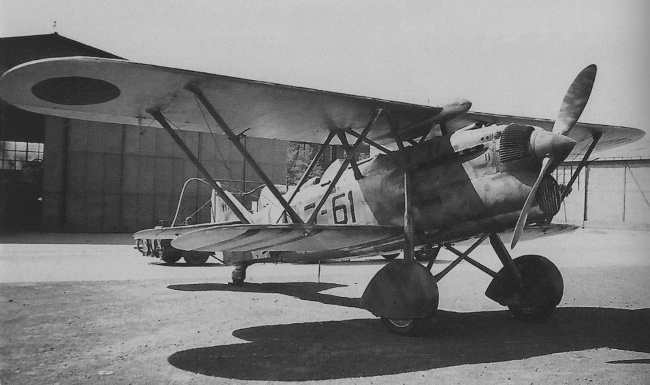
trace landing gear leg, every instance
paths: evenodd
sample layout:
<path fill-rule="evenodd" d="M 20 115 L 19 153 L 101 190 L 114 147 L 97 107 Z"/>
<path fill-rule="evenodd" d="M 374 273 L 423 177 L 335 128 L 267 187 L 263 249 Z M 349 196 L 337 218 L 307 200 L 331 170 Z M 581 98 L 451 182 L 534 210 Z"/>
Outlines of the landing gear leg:
<path fill-rule="evenodd" d="M 363 294 L 361 301 L 362 307 L 381 318 L 387 328 L 393 333 L 409 336 L 415 336 L 427 333 L 432 325 L 432 319 L 438 307 L 439 297 L 437 283 L 430 271 L 415 260 L 415 226 L 411 204 L 412 200 L 412 192 L 411 171 L 403 147 L 389 113 L 388 120 L 402 154 L 404 154 L 403 164 L 405 172 L 404 177 L 404 198 L 405 202 L 404 219 L 404 260 L 394 261 L 384 266 L 371 280 Z"/>
<path fill-rule="evenodd" d="M 246 277 L 246 270 L 249 265 L 250 264 L 246 264 L 242 263 L 243 264 L 237 264 L 234 271 L 232 273 L 232 284 L 238 286 L 244 285 L 243 284 Z"/>
<path fill-rule="evenodd" d="M 541 322 L 547 320 L 560 302 L 563 294 L 563 280 L 561 274 L 555 265 L 547 259 L 538 255 L 526 255 L 512 259 L 497 234 L 490 234 L 490 241 L 494 249 L 504 266 L 497 274 L 486 290 L 486 296 L 509 308 L 516 318 L 530 322 Z"/>

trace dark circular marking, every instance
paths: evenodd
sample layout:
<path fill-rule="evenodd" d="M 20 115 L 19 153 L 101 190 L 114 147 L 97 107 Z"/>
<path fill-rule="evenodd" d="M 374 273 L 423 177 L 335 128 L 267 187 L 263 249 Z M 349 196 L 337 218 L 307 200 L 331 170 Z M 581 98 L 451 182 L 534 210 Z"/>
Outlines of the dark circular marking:
<path fill-rule="evenodd" d="M 113 84 L 103 80 L 85 77 L 74 77 L 62 77 L 46 79 L 34 85 L 31 90 L 34 96 L 42 100 L 56 104 L 67 105 L 87 105 L 103 103 L 110 101 L 118 97 L 121 93 L 119 88 Z"/>

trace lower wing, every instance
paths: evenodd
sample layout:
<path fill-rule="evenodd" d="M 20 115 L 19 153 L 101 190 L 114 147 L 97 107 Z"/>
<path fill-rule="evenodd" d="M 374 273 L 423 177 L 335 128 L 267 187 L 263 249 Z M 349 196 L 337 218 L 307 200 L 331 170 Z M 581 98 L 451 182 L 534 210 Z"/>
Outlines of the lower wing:
<path fill-rule="evenodd" d="M 275 225 L 261 224 L 233 224 L 231 225 L 219 225 L 198 229 L 180 235 L 173 239 L 172 246 L 182 250 L 212 251 L 319 251 L 343 249 L 360 246 L 371 243 L 403 236 L 403 229 L 399 227 L 393 227 L 370 225 L 333 225 L 279 224 Z"/>
<path fill-rule="evenodd" d="M 520 240 L 531 240 L 546 236 L 557 235 L 572 232 L 580 228 L 580 226 L 568 224 L 554 223 L 548 223 L 546 224 L 532 224 L 526 225 L 520 238 Z M 510 230 L 500 233 L 501 239 L 506 244 L 510 243 L 513 235 L 513 231 Z"/>
<path fill-rule="evenodd" d="M 149 239 L 174 239 L 182 235 L 202 229 L 215 227 L 216 223 L 204 223 L 192 225 L 169 227 L 157 227 L 155 228 L 142 230 L 137 232 L 133 235 L 134 239 L 142 239 L 140 240 Z M 230 222 L 232 223 L 220 224 L 223 225 L 242 223 L 240 222 Z"/>

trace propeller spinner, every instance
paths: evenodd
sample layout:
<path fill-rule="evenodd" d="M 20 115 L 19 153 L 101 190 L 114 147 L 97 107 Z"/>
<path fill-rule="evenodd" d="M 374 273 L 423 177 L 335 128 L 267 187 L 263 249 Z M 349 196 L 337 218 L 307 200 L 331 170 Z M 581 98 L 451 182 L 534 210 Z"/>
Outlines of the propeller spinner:
<path fill-rule="evenodd" d="M 531 147 L 535 156 L 543 159 L 541 169 L 520 213 L 514 232 L 511 244 L 511 248 L 515 247 L 522 233 L 537 190 L 543 177 L 551 164 L 559 165 L 569 154 L 576 142 L 566 136 L 576 124 L 588 101 L 593 87 L 597 70 L 596 65 L 592 64 L 581 71 L 571 85 L 566 93 L 551 133 L 540 129 L 536 130 L 534 136 L 531 136 Z"/>

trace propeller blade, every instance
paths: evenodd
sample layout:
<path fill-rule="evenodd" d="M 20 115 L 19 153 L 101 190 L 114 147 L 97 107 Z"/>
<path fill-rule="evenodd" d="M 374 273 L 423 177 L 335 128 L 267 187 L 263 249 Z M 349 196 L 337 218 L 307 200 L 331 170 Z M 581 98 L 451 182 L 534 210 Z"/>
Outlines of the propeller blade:
<path fill-rule="evenodd" d="M 523 209 L 522 209 L 515 228 L 511 244 L 511 249 L 513 249 L 517 243 L 523 231 L 527 218 L 530 209 L 537 190 L 540 184 L 542 179 L 551 163 L 551 157 L 545 157 L 542 162 L 542 167 L 538 176 L 525 202 Z"/>
<path fill-rule="evenodd" d="M 571 130 L 578 120 L 584 109 L 587 103 L 594 84 L 597 68 L 595 64 L 588 66 L 579 73 L 569 88 L 565 96 L 557 118 L 554 124 L 552 132 L 565 135 Z"/>

